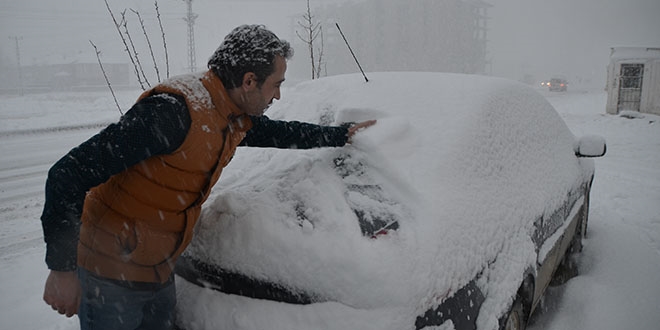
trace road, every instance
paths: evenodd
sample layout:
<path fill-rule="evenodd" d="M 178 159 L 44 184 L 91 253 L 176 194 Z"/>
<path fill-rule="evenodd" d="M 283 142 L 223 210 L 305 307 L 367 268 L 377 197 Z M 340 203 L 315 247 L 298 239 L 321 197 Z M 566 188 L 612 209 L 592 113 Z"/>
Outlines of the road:
<path fill-rule="evenodd" d="M 38 242 L 42 240 L 41 226 L 39 219 L 44 199 L 44 186 L 48 170 L 52 164 L 74 147 L 94 134 L 100 129 L 96 126 L 1 133 L 0 153 L 3 157 L 0 167 L 0 209 L 3 229 L 0 234 L 0 258 L 6 260 L 27 252 L 31 248 L 41 246 Z"/>

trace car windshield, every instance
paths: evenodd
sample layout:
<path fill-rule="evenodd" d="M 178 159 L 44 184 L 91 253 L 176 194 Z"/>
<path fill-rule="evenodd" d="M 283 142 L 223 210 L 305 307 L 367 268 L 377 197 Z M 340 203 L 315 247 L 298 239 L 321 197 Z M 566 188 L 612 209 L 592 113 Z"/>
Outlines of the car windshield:
<path fill-rule="evenodd" d="M 388 194 L 379 184 L 372 182 L 373 180 L 369 178 L 369 168 L 365 165 L 364 161 L 357 160 L 348 153 L 344 153 L 334 159 L 335 170 L 340 177 L 344 180 L 347 192 L 346 197 L 351 208 L 357 217 L 362 234 L 366 236 L 374 238 L 380 235 L 387 234 L 389 230 L 396 230 L 399 226 L 398 219 L 401 212 L 402 205 L 391 197 Z"/>

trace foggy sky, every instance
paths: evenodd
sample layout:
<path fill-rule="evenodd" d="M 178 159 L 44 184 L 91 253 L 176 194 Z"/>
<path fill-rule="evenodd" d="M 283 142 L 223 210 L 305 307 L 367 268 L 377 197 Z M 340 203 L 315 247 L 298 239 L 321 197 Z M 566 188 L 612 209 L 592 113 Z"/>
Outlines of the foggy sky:
<path fill-rule="evenodd" d="M 548 79 L 551 75 L 562 74 L 573 80 L 579 77 L 592 80 L 593 84 L 604 86 L 611 47 L 624 46 L 660 47 L 660 0 L 555 0 L 551 1 L 537 0 L 489 0 L 494 6 L 490 11 L 489 51 L 492 57 L 492 74 L 520 80 L 525 73 L 533 74 L 538 79 Z"/>
<path fill-rule="evenodd" d="M 527 73 L 537 79 L 547 79 L 550 75 L 561 74 L 573 80 L 582 79 L 596 85 L 604 85 L 610 46 L 637 46 L 660 47 L 660 0 L 485 0 L 493 5 L 489 12 L 488 54 L 491 64 L 488 70 L 494 75 L 519 80 Z M 16 65 L 15 37 L 22 37 L 19 41 L 21 65 L 30 65 L 70 61 L 74 59 L 96 60 L 94 51 L 89 42 L 91 39 L 102 51 L 105 62 L 127 61 L 123 47 L 102 0 L 20 0 L 0 0 L 0 60 L 3 65 Z M 247 23 L 263 23 L 287 41 L 295 38 L 295 24 L 305 7 L 305 0 L 232 0 L 194 0 L 192 9 L 198 16 L 195 27 L 197 68 L 203 69 L 208 58 L 228 32 L 237 25 Z M 187 33 L 185 21 L 186 5 L 182 0 L 159 0 L 159 5 L 168 40 L 171 65 L 181 71 L 187 64 Z M 153 2 L 142 0 L 107 0 L 116 15 L 126 7 L 139 10 L 147 24 L 152 40 L 156 45 L 159 37 Z M 341 2 L 347 0 L 311 0 L 312 5 Z M 137 21 L 132 20 L 133 28 L 138 29 Z M 304 56 L 296 56 L 293 60 L 304 60 Z M 128 19 L 135 18 L 129 10 Z"/>

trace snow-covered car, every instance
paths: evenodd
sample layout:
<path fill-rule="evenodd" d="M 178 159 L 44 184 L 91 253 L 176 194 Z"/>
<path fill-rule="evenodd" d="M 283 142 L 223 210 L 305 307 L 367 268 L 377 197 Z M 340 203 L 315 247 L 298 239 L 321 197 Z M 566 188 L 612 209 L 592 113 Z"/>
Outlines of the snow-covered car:
<path fill-rule="evenodd" d="M 553 277 L 571 275 L 572 255 L 581 250 L 588 220 L 589 194 L 595 171 L 592 158 L 605 154 L 605 140 L 590 135 L 577 139 L 547 100 L 531 87 L 501 78 L 439 73 L 370 73 L 368 83 L 359 75 L 342 75 L 305 82 L 290 88 L 267 113 L 272 119 L 297 120 L 331 125 L 377 118 L 378 124 L 358 133 L 350 146 L 307 150 L 239 149 L 207 202 L 195 230 L 195 238 L 177 264 L 177 325 L 185 330 L 214 329 L 522 329 Z"/>

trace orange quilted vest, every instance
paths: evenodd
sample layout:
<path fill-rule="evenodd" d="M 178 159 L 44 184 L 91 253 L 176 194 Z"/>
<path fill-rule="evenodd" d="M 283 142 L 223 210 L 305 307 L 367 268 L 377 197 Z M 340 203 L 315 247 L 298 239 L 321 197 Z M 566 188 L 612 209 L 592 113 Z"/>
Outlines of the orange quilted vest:
<path fill-rule="evenodd" d="M 202 74 L 190 74 L 171 79 L 142 94 L 139 99 L 155 94 L 168 93 L 182 95 L 186 100 L 191 119 L 190 129 L 182 145 L 172 154 L 153 156 L 112 177 L 106 182 L 90 190 L 84 204 L 78 249 L 78 265 L 100 276 L 113 279 L 144 282 L 166 282 L 171 273 L 177 257 L 181 254 L 192 238 L 193 228 L 200 213 L 202 204 L 219 178 L 222 170 L 232 158 L 236 148 L 252 124 L 231 100 L 221 82 L 213 72 L 209 71 Z"/>

